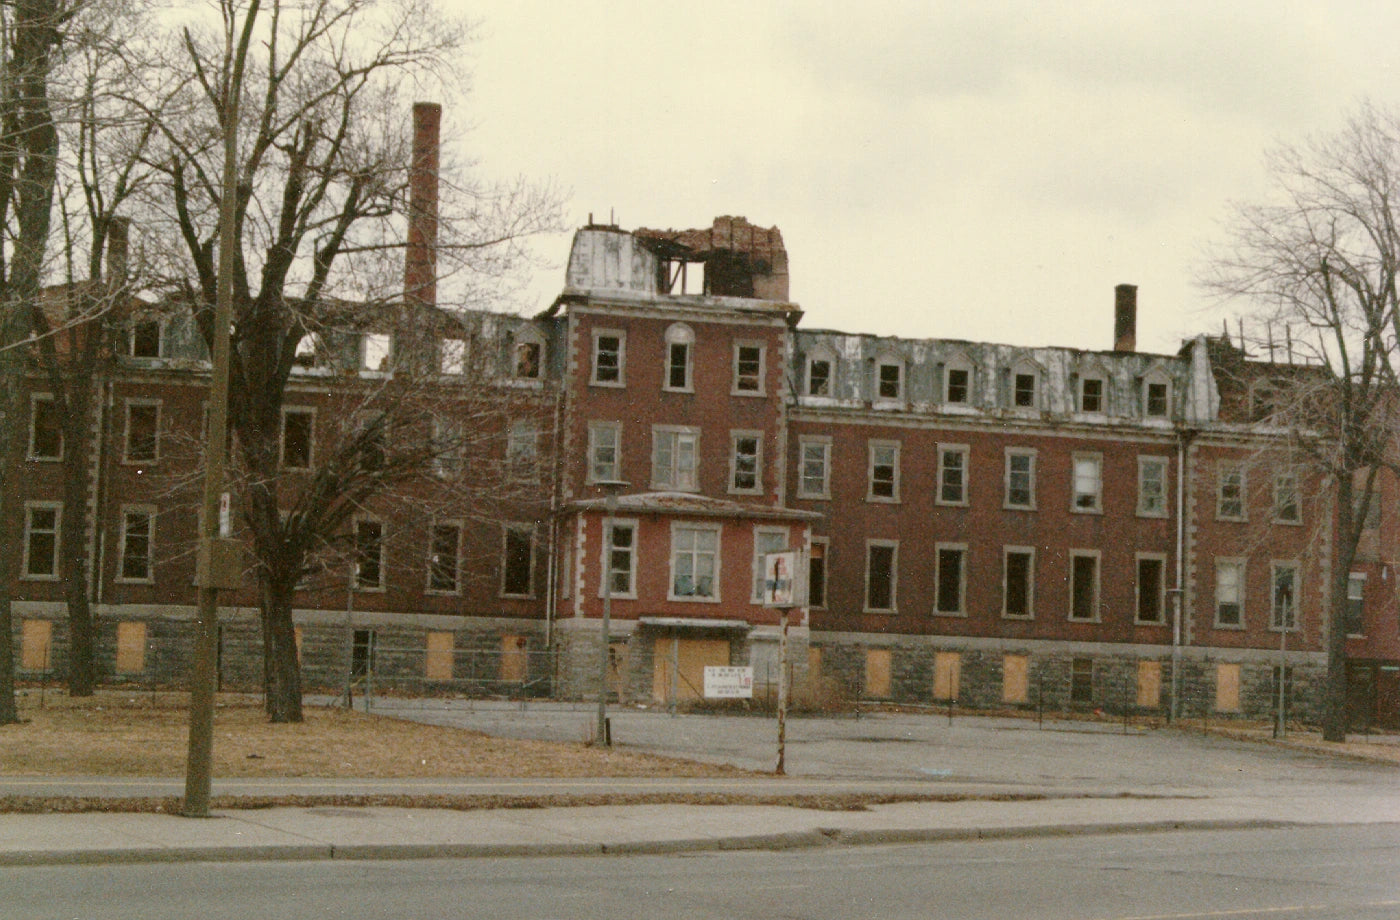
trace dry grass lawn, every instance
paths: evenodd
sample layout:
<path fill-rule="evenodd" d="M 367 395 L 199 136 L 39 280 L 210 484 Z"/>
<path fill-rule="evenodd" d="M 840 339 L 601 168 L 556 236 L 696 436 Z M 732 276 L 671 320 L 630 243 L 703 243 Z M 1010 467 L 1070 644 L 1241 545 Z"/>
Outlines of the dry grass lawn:
<path fill-rule="evenodd" d="M 269 724 L 259 702 L 250 698 L 222 696 L 215 717 L 214 776 L 229 778 L 283 777 L 372 778 L 493 777 L 705 777 L 746 775 L 735 768 L 594 748 L 589 745 L 501 739 L 462 729 L 421 724 L 341 709 L 307 707 L 303 724 Z M 0 775 L 183 777 L 188 731 L 188 695 L 180 693 L 122 693 L 106 690 L 89 699 L 71 699 L 62 694 L 46 693 L 41 706 L 38 692 L 28 690 L 20 698 L 22 724 L 0 727 Z"/>

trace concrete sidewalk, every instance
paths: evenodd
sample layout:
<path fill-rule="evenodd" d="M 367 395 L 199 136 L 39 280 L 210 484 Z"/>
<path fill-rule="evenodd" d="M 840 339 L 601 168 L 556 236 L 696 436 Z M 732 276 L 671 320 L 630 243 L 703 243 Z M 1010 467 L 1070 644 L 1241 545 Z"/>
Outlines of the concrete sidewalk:
<path fill-rule="evenodd" d="M 761 805 L 649 805 L 459 811 L 441 809 L 312 807 L 222 811 L 207 820 L 150 814 L 0 815 L 0 865 L 19 866 L 89 863 L 193 861 L 440 858 L 670 853 L 704 850 L 769 849 L 945 840 L 1187 829 L 1232 829 L 1317 824 L 1398 823 L 1400 813 L 1379 807 L 1371 796 L 1329 800 L 1327 806 L 1291 803 L 1272 797 L 1168 797 L 1154 798 L 1066 798 L 1025 801 L 916 802 L 873 806 L 864 811 L 836 812 Z"/>

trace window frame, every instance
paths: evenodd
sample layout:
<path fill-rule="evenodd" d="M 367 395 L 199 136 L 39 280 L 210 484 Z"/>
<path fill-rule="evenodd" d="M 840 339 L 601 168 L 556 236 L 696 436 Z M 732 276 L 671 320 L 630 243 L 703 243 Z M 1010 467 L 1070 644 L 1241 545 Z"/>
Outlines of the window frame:
<path fill-rule="evenodd" d="M 161 317 L 155 317 L 135 321 L 129 328 L 127 339 L 126 357 L 141 360 L 154 360 L 163 359 L 168 356 L 168 319 Z M 142 327 L 150 327 L 155 326 L 156 332 L 155 340 L 156 346 L 156 354 L 137 354 L 137 347 L 138 341 Z"/>
<path fill-rule="evenodd" d="M 810 540 L 806 578 L 807 582 L 807 606 L 811 609 L 826 609 L 828 604 L 829 580 L 830 538 L 823 536 L 812 536 Z M 820 571 L 820 590 L 813 590 L 813 575 L 814 571 Z M 820 565 L 814 565 L 815 560 L 820 560 Z"/>
<path fill-rule="evenodd" d="M 387 591 L 387 529 L 382 518 L 370 514 L 353 517 L 353 545 L 355 557 L 355 566 L 353 582 L 353 590 L 366 593 L 383 593 Z M 362 550 L 361 533 L 361 526 L 377 526 L 379 530 L 377 540 L 377 558 L 375 564 L 377 571 L 377 579 L 373 584 L 363 580 L 365 554 Z"/>
<path fill-rule="evenodd" d="M 967 507 L 970 503 L 970 446 L 966 444 L 946 444 L 940 443 L 937 447 L 937 480 L 934 498 L 936 505 L 958 507 Z M 945 490 L 948 485 L 948 475 L 951 471 L 960 473 L 959 497 L 954 499 L 945 498 Z M 960 466 L 949 466 L 947 462 L 949 457 L 960 456 Z"/>
<path fill-rule="evenodd" d="M 833 441 L 832 436 L 803 435 L 798 438 L 799 447 L 798 456 L 798 486 L 797 497 L 801 499 L 831 500 L 831 462 Z M 808 488 L 809 479 L 808 472 L 808 451 L 811 447 L 820 450 L 821 461 L 820 491 L 813 491 Z"/>
<path fill-rule="evenodd" d="M 1303 525 L 1302 514 L 1302 497 L 1299 488 L 1299 478 L 1296 471 L 1289 470 L 1275 472 L 1273 479 L 1271 516 L 1273 523 L 1291 526 L 1299 526 Z M 1288 483 L 1287 489 L 1292 492 L 1292 516 L 1285 516 L 1282 512 L 1286 506 L 1280 502 L 1285 491 L 1284 482 Z"/>
<path fill-rule="evenodd" d="M 622 421 L 588 421 L 588 449 L 586 481 L 590 483 L 621 481 L 622 471 Z M 612 452 L 609 475 L 604 476 L 598 475 L 600 453 L 610 448 Z M 599 434 L 608 432 L 613 440 L 611 446 L 603 444 Z"/>
<path fill-rule="evenodd" d="M 626 385 L 626 330 L 600 327 L 591 330 L 591 340 L 589 386 L 623 389 Z M 605 379 L 599 372 L 602 366 L 599 359 L 604 353 L 600 347 L 602 339 L 615 339 L 617 343 L 615 354 L 616 367 L 612 369 L 615 374 L 615 379 Z"/>
<path fill-rule="evenodd" d="M 1216 488 L 1216 521 L 1247 522 L 1248 518 L 1247 491 L 1247 472 L 1241 463 L 1222 463 L 1217 467 Z M 1233 480 L 1238 480 L 1233 487 L 1237 493 L 1233 499 L 1227 499 L 1227 485 Z M 1227 509 L 1227 501 L 1238 504 L 1238 511 L 1232 512 Z"/>
<path fill-rule="evenodd" d="M 756 340 L 736 340 L 732 347 L 731 395 L 745 397 L 766 397 L 767 351 L 767 343 Z M 744 353 L 747 349 L 757 350 L 757 370 L 751 374 L 744 373 L 744 365 L 752 362 L 745 358 Z M 747 386 L 752 381 L 752 387 Z"/>
<path fill-rule="evenodd" d="M 122 504 L 119 509 L 120 530 L 118 544 L 118 557 L 113 581 L 120 584 L 155 584 L 155 567 L 154 546 L 157 509 L 153 504 Z M 130 515 L 144 515 L 146 523 L 144 536 L 146 548 L 145 557 L 145 576 L 129 576 L 125 573 L 129 557 Z"/>
<path fill-rule="evenodd" d="M 1102 623 L 1102 551 L 1094 549 L 1077 548 L 1069 550 L 1068 556 L 1069 570 L 1068 576 L 1069 600 L 1067 620 L 1076 623 Z M 1094 565 L 1091 603 L 1093 616 L 1087 618 L 1076 616 L 1077 598 L 1076 564 L 1079 559 L 1091 559 Z"/>
<path fill-rule="evenodd" d="M 435 596 L 454 596 L 460 594 L 462 585 L 462 555 L 465 529 L 461 520 L 453 519 L 437 519 L 431 521 L 428 528 L 427 560 L 424 594 Z M 451 588 L 435 586 L 435 575 L 443 570 L 438 564 L 439 554 L 438 540 L 439 532 L 448 529 L 455 531 L 451 556 Z"/>
<path fill-rule="evenodd" d="M 1003 562 L 1001 583 L 1002 591 L 1001 618 L 1010 620 L 1029 621 L 1035 619 L 1035 578 L 1037 562 L 1037 551 L 1034 546 L 1016 545 L 1005 545 L 1003 549 L 1002 558 Z M 1012 555 L 1024 556 L 1029 558 L 1026 570 L 1026 582 L 1025 589 L 1026 609 L 1025 613 L 1012 613 L 1008 607 L 1010 579 L 1008 561 Z"/>
<path fill-rule="evenodd" d="M 1167 622 L 1167 609 L 1166 604 L 1167 594 L 1168 554 L 1157 552 L 1136 552 L 1134 560 L 1134 624 L 1140 626 L 1165 626 Z M 1157 588 L 1155 600 L 1157 619 L 1146 619 L 1142 618 L 1143 606 L 1143 586 L 1142 572 L 1144 563 L 1156 563 L 1159 567 Z"/>
<path fill-rule="evenodd" d="M 1173 389 L 1171 380 L 1166 374 L 1159 371 L 1153 371 L 1143 377 L 1140 409 L 1143 419 L 1170 419 L 1172 414 Z M 1161 404 L 1162 408 L 1160 412 L 1153 412 L 1152 388 L 1158 386 L 1163 388 Z"/>
<path fill-rule="evenodd" d="M 158 399 L 132 397 L 124 399 L 124 426 L 122 460 L 123 465 L 153 465 L 160 462 L 160 439 L 162 408 L 162 401 Z M 154 411 L 151 433 L 151 457 L 132 456 L 133 439 L 132 418 L 134 409 L 141 410 L 150 409 Z"/>
<path fill-rule="evenodd" d="M 634 599 L 638 598 L 637 585 L 637 544 L 639 532 L 639 522 L 637 518 L 618 517 L 613 516 L 610 523 L 606 518 L 599 524 L 603 531 L 603 537 L 600 548 L 600 579 L 598 587 L 598 597 L 602 598 L 613 583 L 613 574 L 619 570 L 614 565 L 620 553 L 625 555 L 627 560 L 626 574 L 629 588 L 623 592 L 612 588 L 610 596 L 615 599 Z M 619 549 L 614 538 L 619 531 L 625 531 L 630 534 L 630 546 Z"/>
<path fill-rule="evenodd" d="M 1082 372 L 1079 376 L 1075 392 L 1077 411 L 1082 414 L 1099 416 L 1108 414 L 1108 378 L 1106 374 L 1098 370 Z M 1095 397 L 1098 404 L 1095 408 L 1088 408 L 1090 383 L 1098 383 L 1098 392 Z"/>
<path fill-rule="evenodd" d="M 1367 573 L 1361 572 L 1349 572 L 1346 593 L 1346 609 L 1344 615 L 1344 625 L 1348 638 L 1362 638 L 1366 637 L 1365 626 L 1365 615 L 1366 585 L 1368 580 Z M 1350 628 L 1353 623 L 1353 616 L 1355 624 L 1359 627 L 1355 632 Z M 1359 586 L 1357 592 L 1353 595 L 1353 586 Z M 1358 603 L 1353 615 L 1353 602 Z"/>
<path fill-rule="evenodd" d="M 527 521 L 510 521 L 502 523 L 501 534 L 501 567 L 499 589 L 499 596 L 504 599 L 533 599 L 537 596 L 536 572 L 539 550 L 535 523 Z M 513 559 L 511 552 L 511 539 L 523 535 L 528 547 L 525 591 L 512 591 L 511 567 Z"/>
<path fill-rule="evenodd" d="M 969 563 L 969 544 L 962 542 L 936 542 L 934 548 L 934 600 L 932 612 L 934 616 L 953 617 L 968 617 L 967 590 L 967 575 Z M 941 607 L 944 597 L 944 553 L 956 553 L 959 560 L 956 589 L 957 604 L 955 609 L 946 610 Z"/>
<path fill-rule="evenodd" d="M 545 338 L 534 326 L 524 326 L 513 335 L 510 372 L 513 379 L 521 381 L 539 381 L 544 378 L 545 364 L 547 356 Z M 530 366 L 525 360 L 525 356 L 530 354 L 533 349 L 533 374 L 529 373 Z"/>
<path fill-rule="evenodd" d="M 44 392 L 30 394 L 30 405 L 29 426 L 26 459 L 35 462 L 60 462 L 64 459 L 66 446 L 62 421 L 58 408 L 57 399 L 53 393 Z M 57 437 L 57 452 L 52 454 L 40 454 L 37 449 L 40 430 L 40 404 L 46 404 L 51 417 L 52 432 Z"/>
<path fill-rule="evenodd" d="M 1072 513 L 1085 514 L 1103 514 L 1103 485 L 1104 479 L 1103 454 L 1099 452 L 1076 451 L 1071 453 L 1071 498 L 1070 509 Z M 1095 469 L 1093 492 L 1085 492 L 1080 490 L 1080 471 L 1079 466 L 1081 462 L 1093 462 Z M 1084 496 L 1092 499 L 1092 504 L 1084 504 L 1081 500 Z"/>
<path fill-rule="evenodd" d="M 1245 612 L 1245 600 L 1247 588 L 1247 559 L 1243 557 L 1219 557 L 1215 558 L 1215 569 L 1213 611 L 1213 627 L 1217 629 L 1242 630 L 1246 629 Z M 1222 579 L 1222 573 L 1228 570 L 1235 571 L 1234 601 L 1227 601 L 1222 598 L 1222 588 L 1226 586 Z M 1229 622 L 1221 617 L 1222 608 L 1231 603 L 1236 607 L 1235 622 Z"/>
<path fill-rule="evenodd" d="M 896 504 L 900 502 L 900 485 L 901 475 L 900 466 L 901 442 L 896 440 L 880 439 L 869 439 L 868 444 L 867 485 L 866 502 Z M 878 495 L 875 490 L 876 482 L 876 468 L 885 466 L 891 467 L 890 486 L 890 495 Z M 877 463 L 877 450 L 892 450 L 892 460 L 890 464 Z"/>
<path fill-rule="evenodd" d="M 539 456 L 540 428 L 536 420 L 529 418 L 518 418 L 510 421 L 507 431 L 505 450 L 505 464 L 509 478 L 516 481 L 531 481 L 538 477 L 540 470 Z"/>
<path fill-rule="evenodd" d="M 1138 469 L 1136 513 L 1138 517 L 1149 518 L 1166 518 L 1170 515 L 1169 490 L 1170 468 L 1170 458 L 1162 455 L 1138 455 L 1137 462 Z M 1161 507 L 1154 509 L 1147 500 L 1151 493 L 1146 485 L 1151 481 L 1147 471 L 1154 466 L 1160 468 L 1159 491 L 1157 495 Z"/>
<path fill-rule="evenodd" d="M 749 601 L 750 605 L 762 605 L 765 574 L 764 557 L 767 553 L 780 552 L 792 549 L 790 533 L 788 527 L 772 526 L 756 526 L 753 530 L 753 548 L 751 590 Z M 761 553 L 762 542 L 761 537 L 778 537 L 778 544 L 776 548 L 768 549 Z"/>
<path fill-rule="evenodd" d="M 388 374 L 392 372 L 395 359 L 395 342 L 393 333 L 365 332 L 360 334 L 358 344 L 358 370 L 360 374 Z M 378 366 L 372 367 L 370 363 L 377 353 L 379 357 Z"/>
<path fill-rule="evenodd" d="M 975 367 L 972 361 L 962 354 L 944 363 L 941 382 L 942 386 L 942 406 L 961 406 L 970 407 L 974 405 L 976 380 Z M 963 387 L 963 398 L 959 400 L 952 399 L 953 382 L 951 377 L 954 372 L 965 373 L 966 379 Z"/>
<path fill-rule="evenodd" d="M 898 611 L 897 591 L 898 585 L 898 558 L 899 540 L 866 538 L 865 543 L 866 551 L 862 613 L 895 615 Z M 871 601 L 872 550 L 890 550 L 889 569 L 889 583 L 888 587 L 889 607 L 873 607 Z"/>
<path fill-rule="evenodd" d="M 690 426 L 652 425 L 651 477 L 651 488 L 658 491 L 689 492 L 700 492 L 700 428 Z M 683 444 L 688 444 L 691 458 L 689 473 L 691 479 L 688 485 L 680 481 L 685 470 L 681 461 Z M 669 442 L 670 463 L 664 470 L 661 465 L 663 442 Z"/>
<path fill-rule="evenodd" d="M 872 392 L 872 403 L 880 405 L 901 405 L 906 402 L 907 386 L 907 366 L 903 357 L 886 353 L 876 358 L 873 369 Z M 894 395 L 889 395 L 884 392 L 886 384 L 885 373 L 886 368 L 892 369 Z"/>
<path fill-rule="evenodd" d="M 717 523 L 700 523 L 689 521 L 671 521 L 667 601 L 717 604 L 722 602 L 722 562 L 723 526 Z M 711 556 L 711 573 L 712 591 L 710 595 L 680 594 L 676 592 L 679 563 L 682 554 L 688 554 L 692 560 L 692 580 L 698 568 L 695 564 L 704 555 Z M 684 534 L 709 534 L 713 540 L 713 549 L 709 550 L 696 546 L 687 549 L 679 545 L 678 540 Z"/>
<path fill-rule="evenodd" d="M 665 331 L 663 345 L 662 390 L 667 392 L 694 393 L 694 358 L 696 339 L 693 329 L 687 324 L 678 322 L 670 325 Z M 676 385 L 673 381 L 673 376 L 677 368 L 674 349 L 678 347 L 684 348 L 684 359 L 679 368 L 683 377 L 682 384 Z"/>
<path fill-rule="evenodd" d="M 1299 632 L 1301 623 L 1300 608 L 1302 568 L 1300 562 L 1295 559 L 1280 560 L 1275 559 L 1270 561 L 1270 613 L 1269 628 L 1271 632 Z M 1284 572 L 1291 572 L 1292 594 L 1292 603 L 1291 616 L 1288 623 L 1283 624 L 1279 608 L 1279 575 Z"/>
<path fill-rule="evenodd" d="M 763 454 L 764 432 L 759 430 L 733 429 L 730 433 L 730 443 L 727 485 L 729 494 L 760 495 L 764 493 L 763 465 Z M 751 438 L 755 445 L 752 455 L 753 471 L 753 485 L 749 487 L 742 487 L 736 482 L 740 472 L 739 465 L 740 461 L 739 442 Z"/>
<path fill-rule="evenodd" d="M 1016 510 L 1035 511 L 1037 506 L 1036 486 L 1038 455 L 1038 450 L 1034 448 L 1008 447 L 1004 449 L 1003 495 L 1003 508 L 1007 510 Z M 1013 469 L 1013 459 L 1024 459 L 1028 461 L 1028 468 L 1024 473 L 1028 481 L 1027 489 L 1029 496 L 1028 502 L 1022 505 L 1012 502 L 1013 488 L 1013 476 L 1018 475 Z"/>
<path fill-rule="evenodd" d="M 837 369 L 837 357 L 827 348 L 817 348 L 807 354 L 804 365 L 802 396 L 821 399 L 836 397 Z M 813 372 L 816 364 L 826 363 L 825 392 L 821 393 L 813 392 Z"/>
<path fill-rule="evenodd" d="M 22 557 L 20 561 L 20 579 L 26 581 L 58 581 L 60 577 L 60 547 L 63 523 L 63 507 L 60 501 L 26 501 L 23 506 Z M 48 571 L 32 572 L 31 567 L 36 557 L 34 551 L 34 540 L 36 535 L 46 535 L 52 542 L 48 555 L 49 559 Z M 52 511 L 53 523 L 51 529 L 38 529 L 34 527 L 33 514 L 37 511 Z"/>
<path fill-rule="evenodd" d="M 281 424 L 279 434 L 279 462 L 282 469 L 296 471 L 303 471 L 313 469 L 315 460 L 315 424 L 317 412 L 315 407 L 296 405 L 282 407 L 281 414 Z M 309 417 L 306 432 L 306 462 L 302 465 L 293 465 L 288 462 L 287 441 L 288 417 L 293 415 Z"/>

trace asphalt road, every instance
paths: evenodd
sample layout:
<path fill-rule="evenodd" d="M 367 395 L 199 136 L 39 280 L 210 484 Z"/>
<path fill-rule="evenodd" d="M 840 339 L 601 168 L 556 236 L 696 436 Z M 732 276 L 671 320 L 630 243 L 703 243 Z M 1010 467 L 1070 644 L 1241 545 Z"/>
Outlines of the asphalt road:
<path fill-rule="evenodd" d="M 1396 824 L 1278 830 L 1105 835 L 1062 838 L 656 857 L 544 858 L 455 861 L 248 863 L 9 868 L 0 878 L 0 920 L 102 920 L 108 918 L 231 920 L 294 918 L 575 918 L 579 920 L 642 918 L 809 918 L 813 920 L 942 920 L 1206 920 L 1391 920 L 1400 914 L 1400 828 Z"/>

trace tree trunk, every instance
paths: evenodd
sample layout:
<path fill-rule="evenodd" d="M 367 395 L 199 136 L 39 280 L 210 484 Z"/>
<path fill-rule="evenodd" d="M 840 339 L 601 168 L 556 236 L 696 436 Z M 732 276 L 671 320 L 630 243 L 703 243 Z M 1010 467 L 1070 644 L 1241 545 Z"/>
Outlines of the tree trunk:
<path fill-rule="evenodd" d="M 18 455 L 20 426 L 18 417 L 21 409 L 20 387 L 13 385 L 20 373 L 17 347 L 0 351 L 0 378 L 12 383 L 0 388 L 0 540 L 7 543 L 10 551 L 0 552 L 0 726 L 18 722 L 15 694 L 15 655 L 12 612 L 12 591 L 16 583 L 19 569 L 21 529 L 17 498 L 18 488 L 14 459 Z M 0 341 L 9 341 L 15 316 L 4 315 L 4 307 L 0 304 Z"/>
<path fill-rule="evenodd" d="M 89 468 L 91 449 L 89 425 L 92 401 L 88 382 L 69 378 L 68 382 L 67 409 L 63 423 L 65 442 L 63 472 L 63 492 L 64 524 L 60 537 L 61 564 L 69 626 L 68 685 L 72 697 L 91 696 L 95 688 L 94 623 L 90 600 L 89 557 L 87 550 L 89 515 Z"/>
<path fill-rule="evenodd" d="M 303 722 L 302 692 L 292 611 L 294 586 L 274 578 L 262 578 L 261 590 L 262 600 L 262 624 L 264 637 L 266 706 L 271 722 L 276 723 Z"/>

